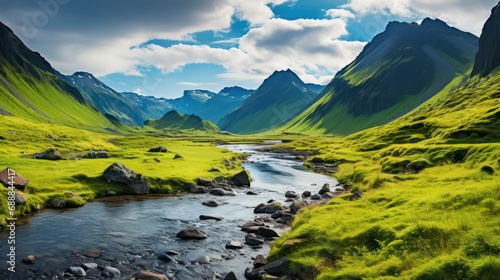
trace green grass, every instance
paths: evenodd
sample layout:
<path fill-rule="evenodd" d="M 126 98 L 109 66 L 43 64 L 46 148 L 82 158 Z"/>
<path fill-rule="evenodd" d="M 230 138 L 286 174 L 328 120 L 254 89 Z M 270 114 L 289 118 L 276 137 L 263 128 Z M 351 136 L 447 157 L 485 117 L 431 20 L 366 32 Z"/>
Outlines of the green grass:
<path fill-rule="evenodd" d="M 364 192 L 361 200 L 351 201 L 345 196 L 330 201 L 327 205 L 309 208 L 299 214 L 293 224 L 292 230 L 272 245 L 271 260 L 286 254 L 292 260 L 291 271 L 306 279 L 496 279 L 500 269 L 500 110 L 500 74 L 486 79 L 473 78 L 460 85 L 460 78 L 437 96 L 404 117 L 386 125 L 363 131 L 345 138 L 330 138 L 320 137 L 298 140 L 282 146 L 288 148 L 321 152 L 308 160 L 308 165 L 312 160 L 340 164 L 336 176 L 340 182 L 351 184 L 354 191 Z M 287 245 L 288 240 L 295 240 L 292 246 Z"/>

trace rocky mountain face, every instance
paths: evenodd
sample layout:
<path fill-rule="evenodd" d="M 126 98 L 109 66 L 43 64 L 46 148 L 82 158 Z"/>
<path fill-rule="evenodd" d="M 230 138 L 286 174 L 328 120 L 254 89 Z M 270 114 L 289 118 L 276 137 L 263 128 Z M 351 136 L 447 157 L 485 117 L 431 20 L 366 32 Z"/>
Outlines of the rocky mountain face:
<path fill-rule="evenodd" d="M 500 65 L 500 52 L 497 50 L 500 50 L 500 1 L 497 6 L 492 9 L 492 12 L 490 17 L 485 24 L 482 31 L 482 34 L 479 40 L 479 50 L 477 54 L 475 64 L 472 72 L 472 76 L 477 75 L 484 77 L 491 73 L 491 72 Z"/>

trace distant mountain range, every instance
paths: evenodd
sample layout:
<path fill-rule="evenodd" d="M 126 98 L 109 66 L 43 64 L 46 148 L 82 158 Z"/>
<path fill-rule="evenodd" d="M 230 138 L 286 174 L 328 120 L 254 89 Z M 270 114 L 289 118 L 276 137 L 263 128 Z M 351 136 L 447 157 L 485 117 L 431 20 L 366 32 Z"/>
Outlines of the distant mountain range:
<path fill-rule="evenodd" d="M 217 94 L 210 99 L 205 102 L 201 108 L 196 114 L 202 118 L 216 123 L 226 115 L 241 105 L 254 91 L 235 86 L 233 87 L 227 87 L 223 89 Z"/>
<path fill-rule="evenodd" d="M 426 18 L 421 24 L 393 22 L 389 23 L 385 31 L 374 38 L 354 61 L 340 71 L 328 85 L 315 103 L 281 128 L 281 131 L 288 132 L 312 134 L 331 134 L 344 135 L 389 122 L 409 112 L 439 92 L 457 77 L 465 77 L 473 64 L 475 55 L 478 49 L 478 37 L 448 26 L 445 22 Z"/>
<path fill-rule="evenodd" d="M 174 131 L 185 130 L 194 130 L 208 132 L 219 132 L 220 130 L 216 125 L 209 121 L 202 120 L 200 117 L 194 115 L 182 114 L 174 110 L 167 113 L 161 118 L 158 120 L 147 120 L 144 125 L 160 130 L 170 130 Z"/>
<path fill-rule="evenodd" d="M 223 130 L 234 133 L 247 134 L 263 132 L 269 129 L 295 115 L 313 100 L 318 94 L 310 89 L 295 73 L 288 69 L 285 71 L 275 71 L 271 76 L 266 79 L 260 87 L 235 110 L 227 115 L 219 121 L 218 125 Z"/>

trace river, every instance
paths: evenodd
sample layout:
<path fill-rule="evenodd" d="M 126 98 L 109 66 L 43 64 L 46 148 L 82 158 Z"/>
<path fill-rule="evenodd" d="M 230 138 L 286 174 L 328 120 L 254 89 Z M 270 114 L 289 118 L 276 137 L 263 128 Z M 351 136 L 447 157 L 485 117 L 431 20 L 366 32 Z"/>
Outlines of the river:
<path fill-rule="evenodd" d="M 239 250 L 228 250 L 224 248 L 227 241 L 236 240 L 244 243 L 245 233 L 237 226 L 262 215 L 253 213 L 254 207 L 271 199 L 285 203 L 285 191 L 292 190 L 301 193 L 306 190 L 317 192 L 325 182 L 334 186 L 337 182 L 334 178 L 306 171 L 301 162 L 291 157 L 257 151 L 263 146 L 249 145 L 226 145 L 220 147 L 237 152 L 243 152 L 252 154 L 244 165 L 254 179 L 250 189 L 260 195 L 246 195 L 243 190 L 239 190 L 236 196 L 217 197 L 209 194 L 186 194 L 175 196 L 129 196 L 98 199 L 80 208 L 60 210 L 46 209 L 24 219 L 24 223 L 16 227 L 16 273 L 7 272 L 8 231 L 0 231 L 0 279 L 65 279 L 60 276 L 69 266 L 79 266 L 83 263 L 94 262 L 101 266 L 111 266 L 121 271 L 121 279 L 129 279 L 137 270 L 148 269 L 162 272 L 171 279 L 219 279 L 232 270 L 240 279 L 244 279 L 244 268 L 253 266 L 252 256 L 269 253 L 269 247 L 265 246 L 259 249 L 253 249 L 247 246 Z M 175 236 L 178 231 L 187 227 L 198 227 L 210 235 L 207 239 L 199 241 L 180 240 Z M 157 255 L 168 250 L 175 250 L 181 254 L 171 257 L 178 260 L 167 263 L 157 259 Z M 83 256 L 83 252 L 94 248 L 101 251 L 100 257 L 94 259 Z M 199 214 L 224 217 L 222 221 L 200 221 Z M 29 255 L 34 255 L 36 260 L 34 265 L 21 264 L 21 259 Z M 201 205 L 206 200 L 214 200 L 224 205 L 214 208 Z M 100 279 L 98 270 L 90 271 L 85 279 Z M 202 256 L 208 256 L 212 261 L 207 264 L 196 262 Z"/>

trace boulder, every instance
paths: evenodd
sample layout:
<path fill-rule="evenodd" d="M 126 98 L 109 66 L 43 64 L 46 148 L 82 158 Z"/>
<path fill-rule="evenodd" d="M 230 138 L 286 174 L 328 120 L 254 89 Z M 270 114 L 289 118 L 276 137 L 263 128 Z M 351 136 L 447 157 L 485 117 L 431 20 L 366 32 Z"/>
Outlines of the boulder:
<path fill-rule="evenodd" d="M 292 191 L 288 191 L 285 193 L 285 197 L 290 198 L 296 198 L 298 195 L 297 196 L 296 192 Z"/>
<path fill-rule="evenodd" d="M 245 276 L 249 279 L 259 279 L 259 277 L 265 274 L 269 274 L 269 275 L 277 277 L 282 276 L 286 273 L 288 272 L 289 261 L 287 257 L 282 257 L 282 258 L 267 264 L 261 267 L 253 269 L 248 267 L 245 271 Z"/>
<path fill-rule="evenodd" d="M 257 195 L 259 194 L 253 191 L 247 191 L 246 194 L 249 195 Z"/>
<path fill-rule="evenodd" d="M 86 274 L 85 270 L 81 267 L 69 267 L 66 271 L 66 272 L 78 277 L 85 277 L 86 275 Z"/>
<path fill-rule="evenodd" d="M 349 198 L 349 200 L 353 201 L 362 198 L 362 193 L 360 192 L 356 192 L 352 194 Z"/>
<path fill-rule="evenodd" d="M 235 273 L 231 271 L 232 272 L 230 272 L 227 274 L 226 275 L 223 279 L 224 280 L 238 280 L 238 279 Z"/>
<path fill-rule="evenodd" d="M 265 237 L 280 237 L 280 236 L 277 232 L 272 229 L 265 227 L 260 227 L 257 233 L 259 235 Z"/>
<path fill-rule="evenodd" d="M 132 182 L 136 175 L 133 171 L 124 166 L 123 164 L 117 162 L 115 163 L 114 163 L 105 170 L 103 174 L 103 179 L 105 179 L 108 183 L 113 182 L 117 183 L 128 184 Z"/>
<path fill-rule="evenodd" d="M 150 152 L 160 152 L 164 153 L 167 152 L 167 148 L 163 146 L 159 146 L 157 147 L 151 148 L 147 151 Z"/>
<path fill-rule="evenodd" d="M 262 255 L 261 256 L 260 254 L 256 256 L 254 261 L 253 264 L 255 268 L 258 268 L 263 266 L 267 264 L 267 262 L 266 258 Z"/>
<path fill-rule="evenodd" d="M 265 226 L 265 224 L 261 222 L 249 221 L 240 226 L 242 231 L 251 232 L 257 232 L 259 228 Z"/>
<path fill-rule="evenodd" d="M 96 263 L 84 263 L 80 266 L 85 270 L 96 269 L 98 268 L 98 264 Z"/>
<path fill-rule="evenodd" d="M 244 170 L 236 174 L 232 177 L 232 180 L 235 186 L 240 187 L 246 186 L 250 186 L 251 183 L 250 182 L 251 179 L 249 174 L 248 171 Z"/>
<path fill-rule="evenodd" d="M 154 161 L 159 163 L 160 161 L 161 163 L 161 160 L 157 158 L 153 158 Z"/>
<path fill-rule="evenodd" d="M 327 183 L 325 183 L 322 187 L 320 191 L 319 192 L 320 195 L 322 195 L 327 192 L 330 192 L 330 185 Z"/>
<path fill-rule="evenodd" d="M 210 257 L 206 256 L 201 256 L 197 258 L 193 261 L 196 262 L 203 264 L 207 264 L 211 262 L 211 261 Z"/>
<path fill-rule="evenodd" d="M 233 192 L 224 190 L 225 189 L 220 188 L 216 188 L 212 190 L 211 189 L 210 194 L 218 196 L 234 196 L 235 194 Z"/>
<path fill-rule="evenodd" d="M 321 198 L 322 197 L 318 194 L 313 194 L 311 197 L 312 200 L 320 200 Z"/>
<path fill-rule="evenodd" d="M 130 184 L 128 186 L 128 193 L 138 195 L 149 194 L 150 190 L 150 186 L 146 181 L 144 177 L 140 174 L 137 174 Z"/>
<path fill-rule="evenodd" d="M 297 214 L 299 211 L 301 209 L 308 206 L 308 203 L 300 200 L 295 199 L 297 200 L 294 200 L 290 207 L 290 213 L 293 214 Z"/>
<path fill-rule="evenodd" d="M 228 241 L 226 244 L 226 249 L 241 249 L 243 248 L 243 244 L 241 242 L 237 241 Z"/>
<path fill-rule="evenodd" d="M 167 276 L 161 273 L 156 272 L 149 270 L 142 270 L 134 274 L 130 280 L 169 280 Z"/>
<path fill-rule="evenodd" d="M 62 159 L 62 155 L 61 154 L 58 150 L 51 148 L 48 149 L 42 152 L 34 154 L 34 156 L 36 159 L 53 160 L 60 160 Z"/>
<path fill-rule="evenodd" d="M 109 152 L 105 151 L 91 151 L 87 154 L 86 158 L 109 158 Z"/>
<path fill-rule="evenodd" d="M 15 201 L 16 205 L 22 205 L 26 204 L 27 201 L 29 197 L 28 196 L 28 195 L 20 191 L 15 191 Z"/>
<path fill-rule="evenodd" d="M 215 201 L 211 200 L 212 201 L 205 201 L 201 203 L 204 205 L 210 207 L 218 207 L 219 205 L 220 204 Z"/>
<path fill-rule="evenodd" d="M 220 221 L 224 219 L 222 217 L 218 217 L 206 215 L 200 215 L 199 218 L 201 220 L 213 220 Z"/>
<path fill-rule="evenodd" d="M 190 188 L 190 192 L 193 193 L 197 194 L 202 193 L 207 193 L 208 191 L 205 187 L 201 186 L 192 185 Z"/>
<path fill-rule="evenodd" d="M 23 261 L 21 262 L 28 264 L 34 264 L 35 262 L 35 257 L 33 255 L 29 255 L 21 260 Z"/>
<path fill-rule="evenodd" d="M 304 191 L 302 194 L 302 196 L 306 198 L 311 197 L 311 195 L 312 195 L 310 191 Z"/>
<path fill-rule="evenodd" d="M 107 266 L 105 266 L 101 273 L 101 275 L 106 277 L 117 278 L 121 276 L 121 272 L 117 269 L 113 267 Z"/>
<path fill-rule="evenodd" d="M 213 184 L 212 180 L 207 178 L 199 177 L 198 179 L 197 177 L 197 181 L 196 179 L 198 185 L 208 187 L 212 186 Z"/>
<path fill-rule="evenodd" d="M 261 245 L 261 244 L 265 243 L 265 240 L 258 236 L 254 233 L 250 233 L 245 236 L 245 240 L 246 244 L 250 245 L 251 246 Z"/>
<path fill-rule="evenodd" d="M 198 240 L 205 239 L 209 236 L 206 233 L 199 229 L 195 228 L 186 228 L 177 233 L 176 237 L 183 239 L 194 239 Z"/>
<path fill-rule="evenodd" d="M 267 204 L 268 205 L 261 203 L 263 204 L 259 204 L 254 210 L 254 213 L 263 213 L 272 214 L 276 212 L 276 211 L 283 210 L 283 206 L 278 202 L 274 202 Z"/>
<path fill-rule="evenodd" d="M 94 249 L 90 249 L 86 251 L 85 250 L 84 256 L 92 258 L 98 258 L 100 256 L 101 252 L 102 251 L 96 248 L 92 248 Z"/>
<path fill-rule="evenodd" d="M 55 198 L 51 200 L 51 206 L 54 208 L 64 208 L 66 207 L 66 203 L 65 200 L 64 200 L 60 198 Z"/>
<path fill-rule="evenodd" d="M 0 181 L 4 186 L 9 187 L 10 185 L 11 180 L 9 180 L 9 175 L 11 178 L 13 173 L 14 175 L 13 182 L 14 187 L 20 190 L 24 190 L 25 188 L 28 184 L 28 180 L 18 174 L 13 170 L 8 167 L 7 168 L 0 172 Z"/>
<path fill-rule="evenodd" d="M 158 255 L 157 258 L 157 259 L 161 260 L 165 262 L 171 262 L 172 260 L 172 258 L 165 253 L 162 253 Z"/>
<path fill-rule="evenodd" d="M 325 192 L 323 195 L 324 198 L 329 199 L 335 198 L 337 195 L 335 193 L 331 192 Z"/>
<path fill-rule="evenodd" d="M 182 156 L 178 154 L 176 154 L 173 159 L 175 160 L 176 159 L 183 159 L 183 156 Z"/>

